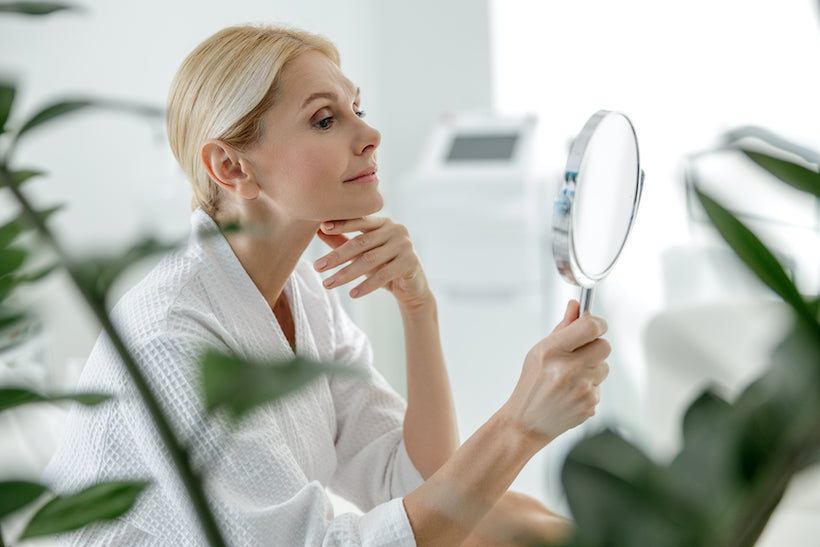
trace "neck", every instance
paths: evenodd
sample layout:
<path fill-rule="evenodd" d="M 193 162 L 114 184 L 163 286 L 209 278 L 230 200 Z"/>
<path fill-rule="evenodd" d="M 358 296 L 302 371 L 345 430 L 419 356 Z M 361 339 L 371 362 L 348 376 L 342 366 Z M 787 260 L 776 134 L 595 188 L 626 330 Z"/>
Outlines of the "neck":
<path fill-rule="evenodd" d="M 231 222 L 238 222 L 241 228 L 227 233 L 226 238 L 234 253 L 253 282 L 270 306 L 274 308 L 288 279 L 295 268 L 300 258 L 312 240 L 319 226 L 319 222 L 295 221 L 285 221 L 272 215 L 255 215 L 248 211 L 241 212 L 225 218 L 218 218 L 217 222 L 221 225 Z"/>

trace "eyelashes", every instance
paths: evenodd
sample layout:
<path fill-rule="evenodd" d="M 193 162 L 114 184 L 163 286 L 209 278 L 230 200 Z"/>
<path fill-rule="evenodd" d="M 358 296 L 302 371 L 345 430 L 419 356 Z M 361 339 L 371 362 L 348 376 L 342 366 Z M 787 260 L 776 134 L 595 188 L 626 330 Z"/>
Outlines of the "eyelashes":
<path fill-rule="evenodd" d="M 327 116 L 312 125 L 319 130 L 325 130 L 330 129 L 336 120 L 336 116 Z M 357 117 L 362 118 L 366 117 L 366 112 L 363 110 L 355 110 L 354 112 Z"/>

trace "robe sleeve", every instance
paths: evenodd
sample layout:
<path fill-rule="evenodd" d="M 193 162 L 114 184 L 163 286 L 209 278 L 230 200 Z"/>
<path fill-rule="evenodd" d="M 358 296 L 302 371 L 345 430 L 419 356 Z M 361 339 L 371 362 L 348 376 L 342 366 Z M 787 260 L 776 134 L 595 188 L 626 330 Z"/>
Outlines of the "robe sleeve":
<path fill-rule="evenodd" d="M 367 380 L 351 375 L 335 375 L 330 382 L 336 413 L 336 446 L 338 462 L 337 470 L 330 485 L 332 489 L 361 508 L 367 510 L 384 501 L 404 496 L 422 484 L 423 479 L 408 456 L 403 439 L 403 423 L 406 403 L 373 366 L 371 347 L 365 334 L 351 320 L 334 296 L 332 300 L 334 324 L 337 340 L 335 357 L 336 361 L 363 371 Z"/>

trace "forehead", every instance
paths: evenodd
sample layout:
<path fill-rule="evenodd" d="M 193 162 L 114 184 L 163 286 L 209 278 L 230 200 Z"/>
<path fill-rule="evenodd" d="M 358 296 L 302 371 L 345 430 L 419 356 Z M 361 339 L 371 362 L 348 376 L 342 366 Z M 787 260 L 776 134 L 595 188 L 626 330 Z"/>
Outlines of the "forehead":
<path fill-rule="evenodd" d="M 316 92 L 334 92 L 355 95 L 357 87 L 347 78 L 336 64 L 323 54 L 315 51 L 309 51 L 299 55 L 287 63 L 283 70 L 280 82 L 280 102 L 296 102 L 307 97 Z"/>

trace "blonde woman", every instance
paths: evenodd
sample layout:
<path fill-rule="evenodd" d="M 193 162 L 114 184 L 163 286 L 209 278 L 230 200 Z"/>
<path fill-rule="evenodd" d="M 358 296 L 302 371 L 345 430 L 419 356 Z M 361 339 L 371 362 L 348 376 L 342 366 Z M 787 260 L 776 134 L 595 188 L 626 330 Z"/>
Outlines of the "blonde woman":
<path fill-rule="evenodd" d="M 231 545 L 510 545 L 518 538 L 552 540 L 566 533 L 567 523 L 535 500 L 506 491 L 525 463 L 551 440 L 593 415 L 607 370 L 608 344 L 600 338 L 607 326 L 599 317 L 578 317 L 577 303 L 571 301 L 561 325 L 527 354 L 518 385 L 505 404 L 462 446 L 459 442 L 452 399 L 438 333 L 436 303 L 405 228 L 386 218 L 371 216 L 382 208 L 376 159 L 381 134 L 364 122 L 360 90 L 340 71 L 338 54 L 332 43 L 316 35 L 285 28 L 242 26 L 222 30 L 197 47 L 182 65 L 172 85 L 168 106 L 168 134 L 173 151 L 194 186 L 192 237 L 186 250 L 168 256 L 116 305 L 115 318 L 205 478 L 205 486 L 225 536 Z M 73 409 L 63 442 L 46 474 L 61 490 L 77 489 L 96 479 L 151 476 L 156 480 L 134 509 L 116 523 L 92 527 L 65 539 L 78 544 L 199 545 L 203 542 L 181 487 L 108 341 L 100 338 L 84 370 L 80 387 L 119 392 L 117 403 L 91 411 Z M 214 346 L 266 361 L 301 356 L 342 363 L 366 372 L 367 380 L 344 375 L 325 377 L 275 405 L 258 410 L 232 431 L 204 413 L 197 385 L 197 361 L 203 349 Z M 334 291 L 343 285 L 358 299 L 382 287 L 393 293 L 401 312 L 407 351 L 407 402 L 401 400 L 372 366 L 368 340 L 341 309 Z M 335 515 L 326 488 L 358 504 L 363 513 Z M 331 250 L 311 265 L 300 257 L 316 234 Z M 206 236 L 218 226 L 236 221 L 253 228 L 216 237 Z"/>

